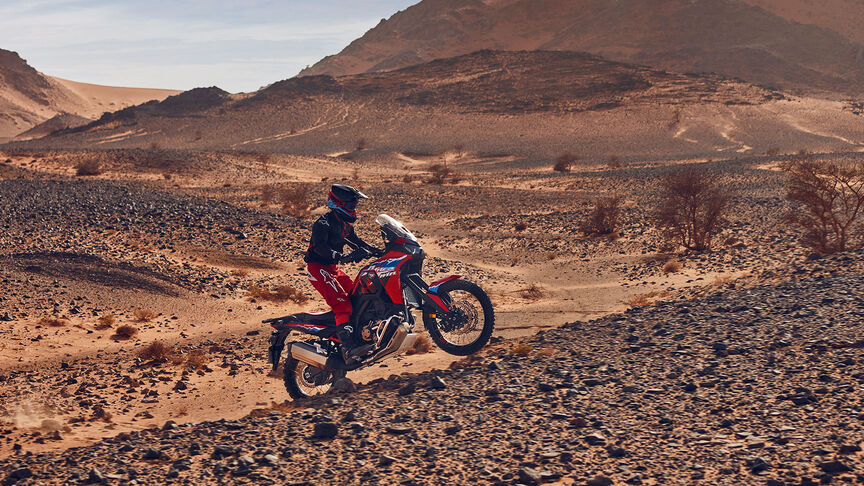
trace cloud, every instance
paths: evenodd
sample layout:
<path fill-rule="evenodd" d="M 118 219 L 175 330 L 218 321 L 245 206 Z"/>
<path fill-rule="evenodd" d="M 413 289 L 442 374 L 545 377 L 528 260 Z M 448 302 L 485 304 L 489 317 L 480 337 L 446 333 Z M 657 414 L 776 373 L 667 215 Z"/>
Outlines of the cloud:
<path fill-rule="evenodd" d="M 32 0 L 0 5 L 0 32 L 4 32 L 1 48 L 16 50 L 37 69 L 48 74 L 78 81 L 115 85 L 187 89 L 197 86 L 217 85 L 230 91 L 250 91 L 275 81 L 293 76 L 301 69 L 327 55 L 335 53 L 386 17 L 416 2 L 412 0 L 374 0 L 361 2 L 342 0 L 283 0 L 211 1 L 195 0 L 173 1 L 157 0 L 145 2 L 126 0 Z"/>

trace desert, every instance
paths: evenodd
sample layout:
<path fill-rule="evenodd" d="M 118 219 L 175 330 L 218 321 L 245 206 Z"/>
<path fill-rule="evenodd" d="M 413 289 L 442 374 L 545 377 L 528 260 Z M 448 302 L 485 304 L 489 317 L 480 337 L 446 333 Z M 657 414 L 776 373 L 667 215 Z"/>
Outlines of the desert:
<path fill-rule="evenodd" d="M 0 481 L 7 485 L 50 484 L 637 484 L 800 485 L 864 483 L 864 327 L 864 105 L 857 3 L 839 0 L 817 4 L 763 0 L 608 2 L 423 0 L 383 21 L 339 52 L 283 80 L 262 79 L 258 90 L 232 93 L 213 85 L 181 90 L 108 87 L 44 75 L 12 51 L 0 51 L 0 417 Z M 329 379 L 320 395 L 292 399 L 286 387 L 293 344 L 312 336 L 293 332 L 276 367 L 267 360 L 272 317 L 331 310 L 308 278 L 306 256 L 313 223 L 327 211 L 334 185 L 351 185 L 370 197 L 358 203 L 357 234 L 376 248 L 385 246 L 376 215 L 388 214 L 406 226 L 424 249 L 423 278 L 431 283 L 455 274 L 483 288 L 494 309 L 494 332 L 482 349 L 463 357 L 445 352 L 428 327 L 429 309 L 415 310 L 417 340 L 408 351 Z M 351 278 L 368 270 L 371 259 L 340 265 Z"/>

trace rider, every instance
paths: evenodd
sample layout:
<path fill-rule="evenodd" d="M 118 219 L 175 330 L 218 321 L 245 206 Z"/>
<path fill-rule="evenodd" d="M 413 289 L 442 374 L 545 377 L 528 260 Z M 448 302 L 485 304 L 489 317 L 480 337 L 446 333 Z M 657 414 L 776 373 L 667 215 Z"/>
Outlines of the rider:
<path fill-rule="evenodd" d="M 313 224 L 310 244 L 304 259 L 307 263 L 308 278 L 313 286 L 323 297 L 334 313 L 336 323 L 340 328 L 337 332 L 337 337 L 340 341 L 343 358 L 347 364 L 368 352 L 368 346 L 357 346 L 353 328 L 349 325 L 352 309 L 349 294 L 354 286 L 353 280 L 337 266 L 341 263 L 358 262 L 380 251 L 366 243 L 357 236 L 352 225 L 357 219 L 356 207 L 359 200 L 369 197 L 349 185 L 332 185 L 328 198 L 327 206 L 331 209 Z M 356 249 L 350 253 L 342 253 L 345 243 Z"/>

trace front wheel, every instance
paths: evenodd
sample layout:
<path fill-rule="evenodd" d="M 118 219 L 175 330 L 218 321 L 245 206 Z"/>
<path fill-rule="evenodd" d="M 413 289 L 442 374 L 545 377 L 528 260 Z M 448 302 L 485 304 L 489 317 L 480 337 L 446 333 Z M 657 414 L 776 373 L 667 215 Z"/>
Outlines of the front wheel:
<path fill-rule="evenodd" d="M 478 285 L 461 279 L 457 279 L 445 283 L 440 286 L 438 293 L 448 305 L 451 311 L 445 314 L 425 311 L 423 315 L 424 323 L 434 342 L 447 353 L 459 356 L 466 356 L 477 352 L 487 344 L 492 334 L 494 326 L 494 311 L 488 295 Z"/>
<path fill-rule="evenodd" d="M 284 368 L 284 384 L 290 396 L 294 399 L 302 399 L 326 393 L 331 387 L 334 381 L 342 377 L 343 375 L 329 371 L 325 371 L 290 357 L 285 361 Z"/>

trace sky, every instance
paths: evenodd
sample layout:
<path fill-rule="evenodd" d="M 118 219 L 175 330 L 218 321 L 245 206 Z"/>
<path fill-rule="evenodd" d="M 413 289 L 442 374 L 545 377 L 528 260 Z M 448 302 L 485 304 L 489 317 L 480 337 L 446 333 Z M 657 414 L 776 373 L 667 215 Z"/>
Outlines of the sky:
<path fill-rule="evenodd" d="M 303 68 L 339 51 L 379 22 L 420 0 L 194 0 L 0 0 L 0 48 L 16 51 L 34 68 L 48 75 L 83 82 L 116 86 L 186 89 L 215 85 L 230 92 L 248 92 L 295 75 Z"/>

